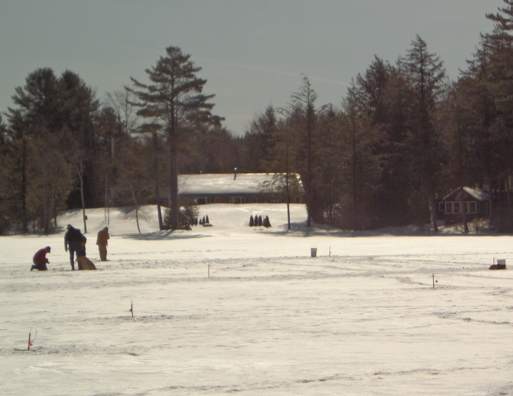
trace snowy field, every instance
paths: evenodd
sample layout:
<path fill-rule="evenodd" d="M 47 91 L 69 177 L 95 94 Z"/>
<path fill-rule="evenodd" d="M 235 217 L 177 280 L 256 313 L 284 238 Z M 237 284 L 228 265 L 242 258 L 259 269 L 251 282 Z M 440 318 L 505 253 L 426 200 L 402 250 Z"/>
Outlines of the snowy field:
<path fill-rule="evenodd" d="M 95 242 L 96 231 L 104 225 L 103 210 L 89 211 L 88 256 L 98 265 L 98 272 L 72 272 L 63 246 L 63 233 L 47 237 L 0 237 L 0 395 L 135 395 L 139 396 L 186 395 L 513 395 L 513 272 L 486 270 L 494 258 L 504 258 L 513 266 L 513 237 L 457 236 L 423 237 L 385 236 L 356 237 L 319 231 L 306 235 L 300 231 L 285 233 L 285 205 L 209 205 L 201 207 L 203 214 L 208 214 L 213 227 L 194 227 L 191 232 L 155 233 L 154 208 L 144 208 L 143 235 L 137 235 L 133 214 L 111 211 L 109 262 L 99 263 Z M 34 251 L 51 244 L 50 269 L 47 273 L 28 272 Z M 267 230 L 246 227 L 251 213 L 269 215 L 274 228 Z M 61 217 L 60 226 L 71 223 L 81 228 L 79 212 Z M 299 224 L 306 218 L 303 206 L 293 206 L 292 220 Z M 35 336 L 32 351 L 25 351 L 29 330 Z M 312 246 L 318 249 L 318 258 L 309 258 Z M 135 321 L 128 311 L 133 300 Z M 432 273 L 438 282 L 435 290 L 432 286 Z"/>

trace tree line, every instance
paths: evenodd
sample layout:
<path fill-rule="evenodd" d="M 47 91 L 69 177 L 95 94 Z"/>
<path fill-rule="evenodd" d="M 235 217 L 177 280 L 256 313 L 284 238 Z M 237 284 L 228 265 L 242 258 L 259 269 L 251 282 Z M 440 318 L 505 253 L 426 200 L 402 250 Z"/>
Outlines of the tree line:
<path fill-rule="evenodd" d="M 237 141 L 221 124 L 221 118 L 211 113 L 212 104 L 207 101 L 212 97 L 201 93 L 205 81 L 195 77 L 198 70 L 178 48 L 170 47 L 167 52 L 148 73 L 150 83 L 145 84 L 133 79 L 131 83 L 100 101 L 94 91 L 74 72 L 68 70 L 57 76 L 51 68 L 40 68 L 29 74 L 23 85 L 16 88 L 12 100 L 13 104 L 0 119 L 0 232 L 50 232 L 56 229 L 58 213 L 68 209 L 83 209 L 83 231 L 87 232 L 86 207 L 132 206 L 137 209 L 141 204 L 158 203 L 160 227 L 165 228 L 164 216 L 159 209 L 164 195 L 160 186 L 170 186 L 168 207 L 172 208 L 169 227 L 178 229 L 176 188 L 177 164 L 184 173 L 219 172 L 233 168 L 238 160 L 230 153 L 237 152 Z"/>
<path fill-rule="evenodd" d="M 231 172 L 236 166 L 240 172 L 275 172 L 300 174 L 303 185 L 309 225 L 316 223 L 355 229 L 427 223 L 437 230 L 436 200 L 452 188 L 466 184 L 498 191 L 511 189 L 513 165 L 513 0 L 503 0 L 504 6 L 486 16 L 493 26 L 491 33 L 483 34 L 476 51 L 455 81 L 450 81 L 440 58 L 419 35 L 401 57 L 392 62 L 376 56 L 366 70 L 356 76 L 338 104 L 319 104 L 312 82 L 305 76 L 298 89 L 282 107 L 270 107 L 255 117 L 244 136 L 234 136 L 223 125 L 223 118 L 213 113 L 214 96 L 203 92 L 206 81 L 198 76 L 201 69 L 178 47 L 169 47 L 153 66 L 147 68 L 145 82 L 132 78 L 126 86 L 102 100 L 75 72 L 67 71 L 58 76 L 49 68 L 35 69 L 13 93 L 11 106 L 0 119 L 0 231 L 10 230 L 48 232 L 55 228 L 57 215 L 64 209 L 157 203 L 160 226 L 169 218 L 169 227 L 174 229 L 182 227 L 178 210 L 177 177 L 178 173 Z M 494 213 L 502 218 L 512 218 L 511 202 L 507 202 Z M 160 204 L 170 209 L 170 216 L 162 216 Z"/>
<path fill-rule="evenodd" d="M 310 80 L 305 76 L 300 89 L 292 95 L 289 103 L 279 108 L 270 107 L 256 117 L 244 139 L 246 168 L 263 171 L 281 171 L 292 170 L 300 174 L 304 187 L 309 221 L 354 229 L 363 229 L 411 224 L 430 224 L 433 230 L 438 231 L 436 201 L 458 186 L 475 186 L 495 192 L 513 192 L 513 0 L 504 0 L 504 5 L 495 13 L 485 15 L 494 25 L 492 33 L 483 34 L 475 52 L 455 81 L 450 81 L 440 58 L 419 35 L 403 55 L 393 63 L 376 56 L 366 70 L 355 77 L 338 107 L 331 104 L 320 105 Z M 491 220 L 496 229 L 513 231 L 513 215 L 511 194 L 506 194 L 507 199 L 495 208 Z"/>

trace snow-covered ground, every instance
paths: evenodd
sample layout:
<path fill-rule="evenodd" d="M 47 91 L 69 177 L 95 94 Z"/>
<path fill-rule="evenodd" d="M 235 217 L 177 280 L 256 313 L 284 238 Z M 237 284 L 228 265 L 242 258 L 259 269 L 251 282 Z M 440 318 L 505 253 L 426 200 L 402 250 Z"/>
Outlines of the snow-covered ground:
<path fill-rule="evenodd" d="M 96 231 L 104 225 L 104 210 L 89 210 L 88 255 L 100 269 L 92 272 L 71 272 L 63 245 L 63 235 L 0 237 L 0 395 L 226 395 L 513 395 L 513 274 L 509 271 L 487 271 L 494 258 L 504 258 L 513 266 L 513 237 L 458 236 L 422 237 L 385 236 L 355 237 L 320 231 L 306 235 L 299 229 L 285 233 L 285 205 L 210 205 L 200 207 L 214 225 L 171 234 L 156 232 L 155 210 L 150 206 L 143 209 L 142 235 L 138 235 L 132 213 L 111 210 L 109 261 L 101 264 L 94 244 Z M 29 272 L 31 258 L 36 249 L 51 244 L 50 269 L 47 273 Z M 273 229 L 257 229 L 246 227 L 251 213 L 269 214 Z M 79 212 L 60 217 L 60 226 L 70 223 L 81 227 Z M 291 218 L 296 224 L 305 221 L 304 207 L 294 205 Z M 35 336 L 32 352 L 25 351 L 29 330 Z M 318 258 L 309 258 L 312 246 L 318 249 Z M 133 300 L 135 321 L 128 311 Z M 439 283 L 432 288 L 432 273 Z"/>

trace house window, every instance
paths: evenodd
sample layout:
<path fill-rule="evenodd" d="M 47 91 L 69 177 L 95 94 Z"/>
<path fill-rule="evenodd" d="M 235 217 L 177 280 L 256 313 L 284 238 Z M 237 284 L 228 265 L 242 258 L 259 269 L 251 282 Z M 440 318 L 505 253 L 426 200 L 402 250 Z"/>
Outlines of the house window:
<path fill-rule="evenodd" d="M 453 213 L 460 213 L 460 202 L 454 202 L 453 205 Z"/>
<path fill-rule="evenodd" d="M 453 210 L 453 202 L 446 202 L 445 213 L 447 214 L 451 214 Z"/>
<path fill-rule="evenodd" d="M 438 204 L 438 208 L 440 212 L 443 212 L 444 210 L 444 204 L 445 206 L 444 202 L 439 202 Z"/>
<path fill-rule="evenodd" d="M 477 208 L 477 202 L 469 201 L 465 202 L 462 202 L 461 205 L 461 210 L 465 212 L 467 214 L 476 214 L 478 213 Z"/>

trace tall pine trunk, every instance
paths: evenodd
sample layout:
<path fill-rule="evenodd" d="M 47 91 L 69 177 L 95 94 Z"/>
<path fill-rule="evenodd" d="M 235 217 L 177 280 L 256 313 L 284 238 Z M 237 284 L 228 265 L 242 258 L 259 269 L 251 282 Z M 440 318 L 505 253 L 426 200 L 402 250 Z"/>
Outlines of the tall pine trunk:
<path fill-rule="evenodd" d="M 287 150 L 287 161 L 286 180 L 286 199 L 287 205 L 286 203 L 287 211 L 287 225 L 289 232 L 291 229 L 290 206 L 290 193 L 289 176 L 288 157 L 288 147 Z"/>
<path fill-rule="evenodd" d="M 27 202 L 27 146 L 24 134 L 22 136 L 22 142 L 21 165 L 21 211 L 22 229 L 23 233 L 28 233 L 28 226 L 27 205 L 26 200 Z"/>
<path fill-rule="evenodd" d="M 81 198 L 82 216 L 84 229 L 84 233 L 87 233 L 87 219 L 85 207 L 85 198 L 84 183 L 83 168 L 83 164 L 82 160 L 81 160 L 78 166 L 78 175 L 80 183 L 80 194 Z"/>
<path fill-rule="evenodd" d="M 52 193 L 52 215 L 53 227 L 56 231 L 57 227 L 57 195 L 55 192 L 55 190 L 53 190 Z"/>
<path fill-rule="evenodd" d="M 136 223 L 137 229 L 139 234 L 141 234 L 141 231 L 139 219 L 139 204 L 135 190 L 134 186 L 131 184 L 130 186 L 132 197 L 135 207 Z"/>
<path fill-rule="evenodd" d="M 430 194 L 429 202 L 428 203 L 428 207 L 430 215 L 430 221 L 433 232 L 437 233 L 438 231 L 437 217 L 435 204 L 435 200 L 432 194 Z"/>
<path fill-rule="evenodd" d="M 351 117 L 351 155 L 352 171 L 351 169 L 352 177 L 352 226 L 353 230 L 358 229 L 358 219 L 357 196 L 357 164 L 356 141 L 356 122 L 353 114 Z"/>
<path fill-rule="evenodd" d="M 171 123 L 168 134 L 169 165 L 169 175 L 170 179 L 169 188 L 169 198 L 170 220 L 170 228 L 175 231 L 178 227 L 178 194 L 177 187 L 178 189 L 177 161 L 177 149 L 176 145 L 177 139 L 176 135 L 177 133 L 177 124 L 174 106 L 171 106 Z"/>
<path fill-rule="evenodd" d="M 307 118 L 306 122 L 307 132 L 307 182 L 308 187 L 307 192 L 307 198 L 308 202 L 307 207 L 307 227 L 311 227 L 312 219 L 312 213 L 314 210 L 313 206 L 314 204 L 313 200 L 312 171 L 312 141 L 313 119 L 313 110 L 308 105 L 307 110 Z"/>
<path fill-rule="evenodd" d="M 50 231 L 51 212 L 50 203 L 51 202 L 50 195 L 51 195 L 50 188 L 51 182 L 50 184 L 49 176 L 47 171 L 48 167 L 44 162 L 47 162 L 43 160 L 43 165 L 45 169 L 43 171 L 43 176 L 45 184 L 44 187 L 43 210 L 42 217 L 42 224 L 45 235 L 48 235 Z"/>
<path fill-rule="evenodd" d="M 105 179 L 105 184 L 104 189 L 105 187 L 104 196 L 104 223 L 108 226 L 109 224 L 110 216 L 109 205 L 110 207 L 109 192 L 110 187 L 109 184 L 109 178 L 108 174 L 106 174 Z"/>
<path fill-rule="evenodd" d="M 170 218 L 171 222 L 170 227 L 174 230 L 178 228 L 178 194 L 177 189 L 178 185 L 177 178 L 178 178 L 177 171 L 177 165 L 176 152 L 175 139 L 172 139 L 173 143 L 170 149 L 170 206 L 171 215 Z"/>
<path fill-rule="evenodd" d="M 154 131 L 152 136 L 153 144 L 153 159 L 154 191 L 157 208 L 157 214 L 158 218 L 159 230 L 163 230 L 163 222 L 161 206 L 160 197 L 160 175 L 158 151 L 158 146 L 157 135 Z"/>

